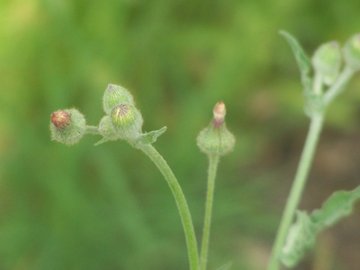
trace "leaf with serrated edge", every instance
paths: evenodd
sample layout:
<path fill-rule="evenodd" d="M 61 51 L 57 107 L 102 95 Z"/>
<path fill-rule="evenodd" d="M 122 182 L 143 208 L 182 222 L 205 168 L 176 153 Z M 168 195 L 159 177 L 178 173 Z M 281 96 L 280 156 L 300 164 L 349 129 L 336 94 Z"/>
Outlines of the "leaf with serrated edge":
<path fill-rule="evenodd" d="M 354 205 L 360 198 L 360 186 L 351 191 L 339 191 L 335 192 L 325 201 L 320 209 L 316 209 L 309 215 L 303 211 L 298 211 L 296 220 L 289 230 L 286 242 L 281 254 L 280 259 L 283 264 L 288 267 L 293 267 L 301 260 L 307 250 L 311 248 L 317 236 L 320 232 L 333 225 L 343 218 L 351 214 Z"/>
<path fill-rule="evenodd" d="M 296 38 L 294 37 L 289 33 L 285 31 L 279 31 L 280 35 L 281 35 L 285 38 L 292 50 L 300 70 L 301 76 L 301 80 L 305 91 L 310 92 L 311 90 L 312 81 L 309 75 L 309 74 L 311 70 L 311 63 L 309 58 Z"/>
<path fill-rule="evenodd" d="M 332 194 L 323 204 L 321 208 L 313 211 L 311 215 L 312 222 L 318 226 L 322 228 L 328 227 L 334 224 L 344 217 L 350 215 L 353 209 L 354 204 L 360 197 L 360 186 L 355 189 L 351 191 L 338 191 Z"/>

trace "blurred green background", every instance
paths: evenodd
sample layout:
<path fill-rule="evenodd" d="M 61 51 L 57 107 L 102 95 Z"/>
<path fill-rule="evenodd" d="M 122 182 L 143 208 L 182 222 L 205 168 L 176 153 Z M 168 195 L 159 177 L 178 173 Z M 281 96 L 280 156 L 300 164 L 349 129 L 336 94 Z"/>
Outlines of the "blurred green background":
<path fill-rule="evenodd" d="M 102 93 L 109 82 L 119 84 L 131 90 L 145 119 L 144 130 L 152 130 L 167 125 L 169 130 L 155 144 L 175 171 L 187 196 L 198 236 L 202 226 L 207 160 L 197 149 L 195 142 L 196 134 L 210 121 L 212 106 L 219 100 L 224 100 L 228 110 L 227 125 L 238 138 L 234 153 L 222 159 L 218 176 L 208 269 L 215 269 L 231 260 L 234 269 L 259 270 L 264 269 L 306 132 L 308 120 L 304 115 L 298 71 L 290 50 L 278 34 L 278 29 L 285 29 L 297 36 L 309 53 L 321 43 L 335 38 L 342 42 L 359 30 L 359 1 L 305 1 L 165 0 L 150 1 L 134 0 L 112 1 L 68 0 L 0 0 L 0 270 L 99 270 L 125 269 L 154 270 L 188 270 L 184 237 L 174 201 L 161 175 L 144 155 L 122 142 L 113 142 L 93 147 L 98 138 L 88 136 L 75 146 L 69 147 L 50 141 L 48 126 L 50 113 L 59 108 L 76 107 L 85 114 L 89 123 L 96 124 L 103 115 L 101 104 Z M 360 79 L 358 75 L 330 111 L 302 207 L 309 210 L 315 208 L 336 189 L 352 188 L 359 183 L 360 137 Z M 321 236 L 315 249 L 297 269 L 334 270 L 359 269 L 360 261 L 359 211 Z"/>

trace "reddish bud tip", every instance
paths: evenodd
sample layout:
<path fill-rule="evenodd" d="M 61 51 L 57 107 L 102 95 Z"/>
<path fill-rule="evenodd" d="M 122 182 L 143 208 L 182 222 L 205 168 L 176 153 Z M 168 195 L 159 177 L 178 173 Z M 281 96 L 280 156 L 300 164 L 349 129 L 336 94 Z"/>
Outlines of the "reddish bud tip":
<path fill-rule="evenodd" d="M 51 115 L 51 121 L 53 125 L 57 128 L 64 128 L 69 125 L 71 121 L 71 114 L 63 110 L 59 110 L 54 112 Z"/>
<path fill-rule="evenodd" d="M 213 110 L 213 119 L 214 127 L 216 127 L 216 128 L 222 125 L 224 122 L 225 117 L 226 113 L 226 109 L 225 104 L 221 101 L 217 103 L 216 103 Z"/>

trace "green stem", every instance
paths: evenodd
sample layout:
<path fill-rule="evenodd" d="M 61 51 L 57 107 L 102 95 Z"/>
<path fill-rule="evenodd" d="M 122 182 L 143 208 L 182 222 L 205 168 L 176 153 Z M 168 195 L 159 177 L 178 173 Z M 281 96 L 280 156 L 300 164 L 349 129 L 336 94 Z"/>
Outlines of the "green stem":
<path fill-rule="evenodd" d="M 290 226 L 294 217 L 295 212 L 299 204 L 306 182 L 309 171 L 313 158 L 315 150 L 322 128 L 324 115 L 320 114 L 312 116 L 310 126 L 304 147 L 299 164 L 292 187 L 286 205 L 278 231 L 272 251 L 268 267 L 268 270 L 279 270 L 279 257 L 283 246 Z"/>
<path fill-rule="evenodd" d="M 86 130 L 85 133 L 88 134 L 97 135 L 99 134 L 98 127 L 96 126 L 88 126 L 90 125 L 86 126 Z"/>
<path fill-rule="evenodd" d="M 324 101 L 325 105 L 327 105 L 332 101 L 333 101 L 335 97 L 339 95 L 344 89 L 344 87 L 348 81 L 349 81 L 356 71 L 353 69 L 347 66 L 346 66 L 336 81 L 329 90 L 325 93 L 324 97 Z"/>
<path fill-rule="evenodd" d="M 164 177 L 168 184 L 171 190 L 175 200 L 181 219 L 185 235 L 188 253 L 189 262 L 191 270 L 199 270 L 199 260 L 197 244 L 194 228 L 191 215 L 186 199 L 179 183 L 171 169 L 167 163 L 164 159 L 154 147 L 150 144 L 140 144 L 136 146 L 141 150 L 150 158 L 160 171 Z"/>
<path fill-rule="evenodd" d="M 202 270 L 206 270 L 208 252 L 210 235 L 211 220 L 213 204 L 213 200 L 215 185 L 215 181 L 219 159 L 219 155 L 209 155 L 208 179 L 207 182 L 207 194 L 205 208 L 205 212 L 203 230 L 201 250 L 200 259 L 200 264 L 201 262 L 200 269 Z"/>

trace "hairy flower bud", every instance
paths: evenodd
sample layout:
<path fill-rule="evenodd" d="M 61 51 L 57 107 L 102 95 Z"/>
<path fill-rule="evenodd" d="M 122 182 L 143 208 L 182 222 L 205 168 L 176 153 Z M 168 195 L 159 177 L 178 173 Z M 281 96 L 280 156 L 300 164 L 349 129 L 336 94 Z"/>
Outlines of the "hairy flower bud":
<path fill-rule="evenodd" d="M 224 155 L 232 151 L 235 143 L 235 138 L 231 132 L 227 128 L 225 122 L 225 118 L 226 110 L 224 102 L 218 102 L 215 106 L 213 112 L 214 117 L 210 124 L 204 129 L 200 132 L 197 138 L 197 144 L 201 151 L 209 155 Z"/>
<path fill-rule="evenodd" d="M 344 47 L 344 56 L 346 64 L 350 67 L 355 70 L 359 70 L 360 68 L 360 33 L 351 37 L 346 43 Z"/>
<path fill-rule="evenodd" d="M 129 91 L 122 87 L 114 84 L 109 84 L 106 89 L 103 96 L 103 108 L 106 114 L 110 114 L 113 108 L 117 105 L 126 103 L 129 104 L 134 105 L 134 101 L 132 96 Z"/>
<path fill-rule="evenodd" d="M 332 41 L 324 44 L 319 47 L 315 52 L 312 58 L 312 63 L 314 67 L 316 73 L 322 76 L 323 80 L 326 85 L 331 85 L 336 79 L 339 74 L 340 69 L 341 65 L 342 59 L 341 51 L 339 45 L 336 41 Z"/>
<path fill-rule="evenodd" d="M 119 139 L 119 135 L 118 135 L 116 130 L 112 122 L 112 120 L 110 116 L 106 115 L 101 120 L 99 124 L 99 131 L 100 135 L 102 135 L 104 139 L 111 140 L 115 140 Z"/>
<path fill-rule="evenodd" d="M 116 131 L 120 138 L 129 140 L 138 138 L 142 132 L 142 128 L 143 120 L 140 112 L 136 109 L 134 105 L 130 104 L 119 104 L 112 109 L 111 116 L 111 120 L 114 127 Z"/>
<path fill-rule="evenodd" d="M 53 112 L 51 115 L 51 122 L 56 128 L 61 129 L 62 129 L 69 125 L 71 121 L 70 113 L 64 110 L 60 110 Z"/>
<path fill-rule="evenodd" d="M 50 119 L 50 128 L 52 140 L 53 140 L 69 145 L 75 144 L 82 138 L 85 133 L 86 127 L 86 122 L 84 117 L 78 110 L 74 109 L 66 109 L 62 110 L 59 110 L 52 113 Z"/>

